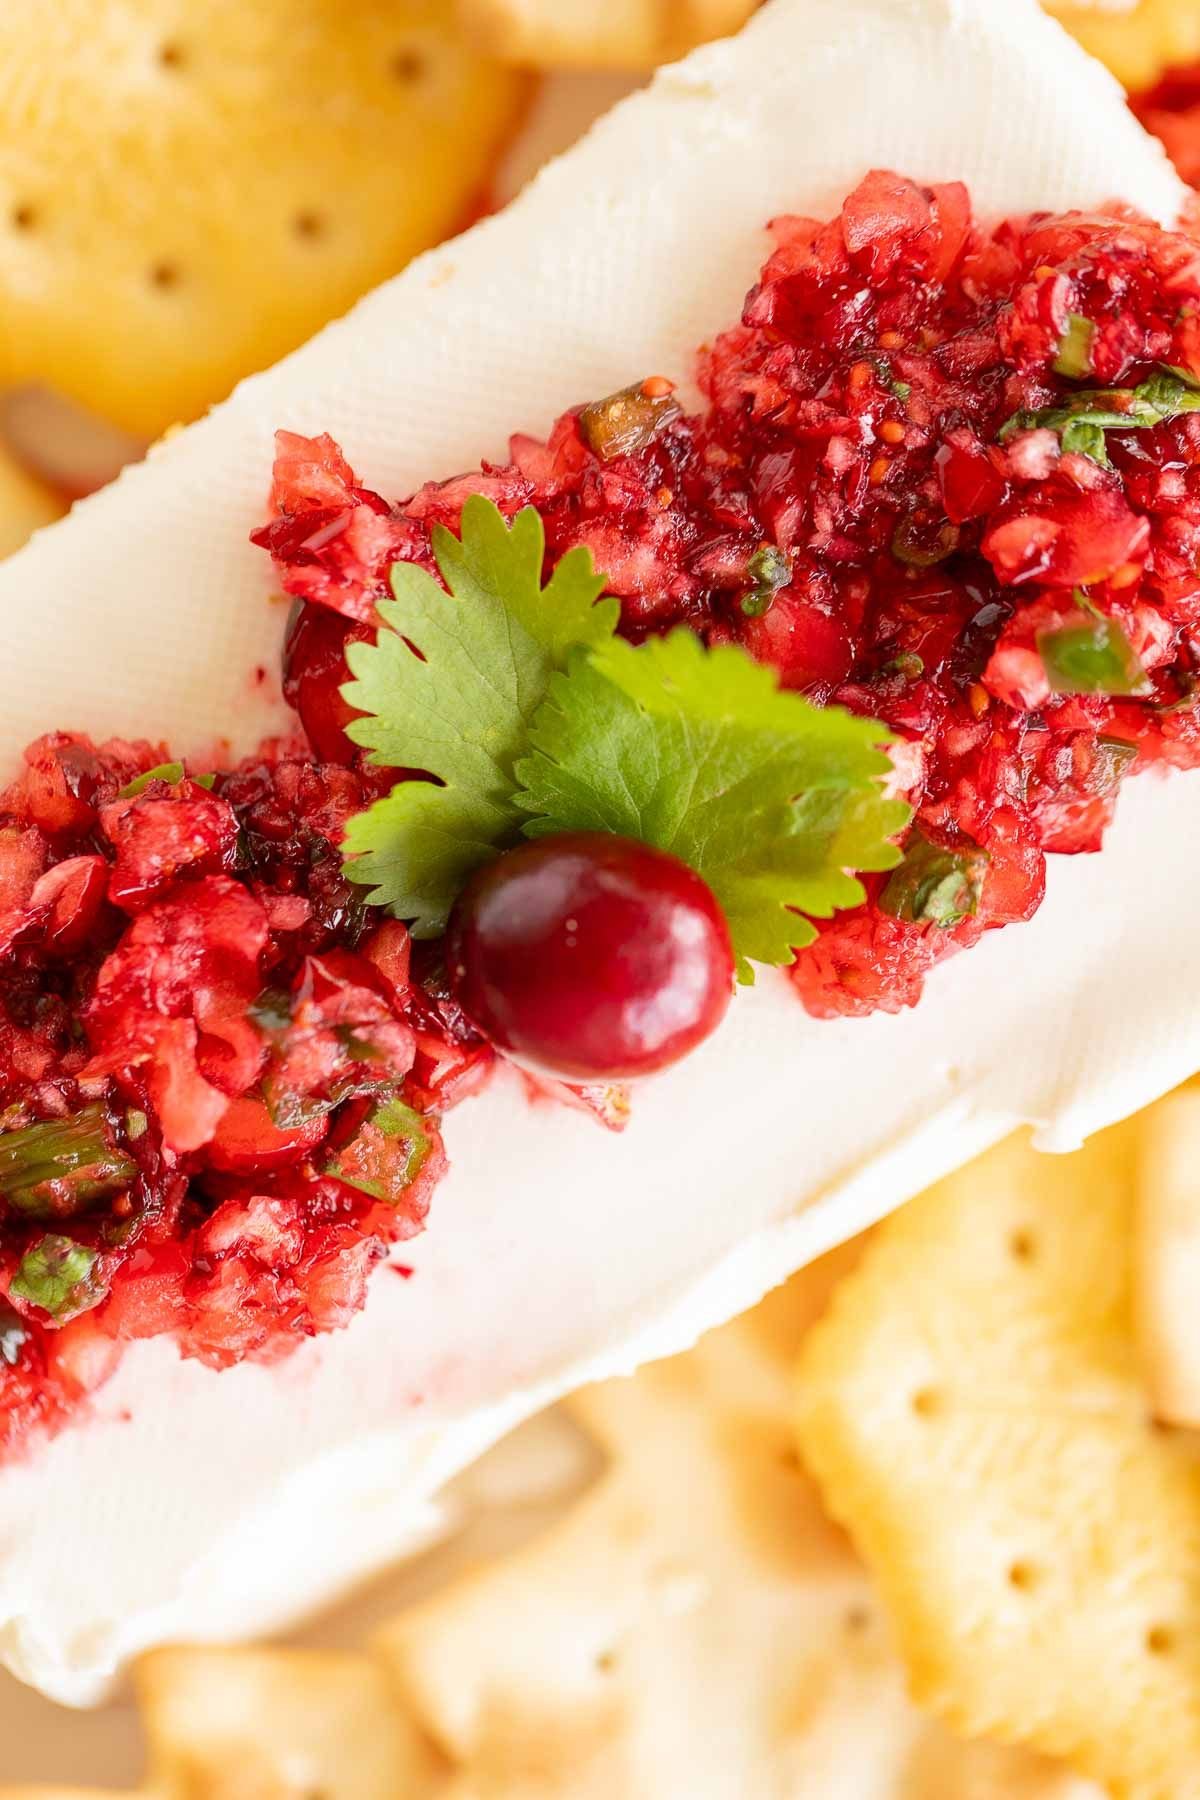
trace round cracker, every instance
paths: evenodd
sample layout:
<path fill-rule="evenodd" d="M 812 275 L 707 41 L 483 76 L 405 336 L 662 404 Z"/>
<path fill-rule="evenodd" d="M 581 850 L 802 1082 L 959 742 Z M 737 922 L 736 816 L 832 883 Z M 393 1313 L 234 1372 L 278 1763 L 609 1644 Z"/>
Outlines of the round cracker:
<path fill-rule="evenodd" d="M 761 0 L 458 0 L 459 16 L 465 29 L 487 50 L 506 61 L 539 68 L 626 69 L 649 68 L 684 55 L 705 41 L 739 31 Z"/>
<path fill-rule="evenodd" d="M 277 359 L 420 251 L 465 223 L 519 114 L 525 79 L 484 59 L 456 35 L 445 0 L 97 0 L 46 0 L 36 8 L 0 6 L 0 384 L 41 379 L 131 431 L 148 436 L 222 398 L 238 378 Z"/>
<path fill-rule="evenodd" d="M 0 558 L 6 557 L 21 547 L 34 531 L 60 517 L 66 508 L 58 496 L 28 473 L 0 441 Z"/>
<path fill-rule="evenodd" d="M 1049 7 L 1086 50 L 1106 64 L 1131 93 L 1152 86 L 1168 68 L 1189 63 L 1200 55 L 1200 8 L 1181 0 L 1136 0 L 1131 6 L 1099 6 L 1095 0 L 1053 0 Z"/>

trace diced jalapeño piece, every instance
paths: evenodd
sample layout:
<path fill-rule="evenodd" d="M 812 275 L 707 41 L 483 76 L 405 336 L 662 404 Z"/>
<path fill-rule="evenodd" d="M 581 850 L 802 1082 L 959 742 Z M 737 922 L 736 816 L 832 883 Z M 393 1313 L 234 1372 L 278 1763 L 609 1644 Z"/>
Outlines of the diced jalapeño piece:
<path fill-rule="evenodd" d="M 679 417 L 683 411 L 674 396 L 671 384 L 662 378 L 651 378 L 583 407 L 578 414 L 579 427 L 586 443 L 596 456 L 606 461 L 622 455 L 634 454 L 647 446 L 662 428 Z"/>
<path fill-rule="evenodd" d="M 173 761 L 157 765 L 131 780 L 118 794 L 121 799 L 137 797 L 143 793 L 152 781 L 160 781 L 173 787 L 184 780 L 187 772 L 182 761 Z M 216 777 L 209 772 L 189 777 L 197 785 L 209 790 L 214 787 Z"/>
<path fill-rule="evenodd" d="M 390 1098 L 372 1106 L 350 1141 L 330 1151 L 323 1165 L 323 1172 L 387 1204 L 398 1204 L 403 1194 L 417 1177 L 432 1147 L 422 1115 L 397 1098 Z"/>
<path fill-rule="evenodd" d="M 90 1210 L 106 1198 L 128 1188 L 138 1173 L 136 1162 L 121 1148 L 104 1105 L 96 1102 L 67 1117 L 38 1123 L 0 1134 L 0 1198 L 13 1210 L 34 1218 L 70 1217 Z"/>
<path fill-rule="evenodd" d="M 1058 351 L 1053 364 L 1055 372 L 1072 379 L 1081 379 L 1091 372 L 1091 344 L 1095 329 L 1093 323 L 1082 315 L 1071 312 L 1068 316 L 1066 327 L 1060 339 Z"/>
<path fill-rule="evenodd" d="M 1122 627 L 1113 620 L 1099 616 L 1086 623 L 1040 632 L 1036 642 L 1051 687 L 1056 693 L 1075 694 L 1132 695 L 1144 693 L 1148 687 L 1146 673 Z"/>
<path fill-rule="evenodd" d="M 934 843 L 919 832 L 914 832 L 900 864 L 892 872 L 878 900 L 882 910 L 905 921 L 927 923 L 948 930 L 977 912 L 989 856 L 978 845 L 968 844 L 953 848 Z"/>
<path fill-rule="evenodd" d="M 65 1236 L 47 1233 L 26 1252 L 10 1285 L 10 1297 L 23 1300 L 47 1313 L 60 1325 L 99 1303 L 106 1293 L 95 1276 L 100 1253 Z"/>
<path fill-rule="evenodd" d="M 747 575 L 751 585 L 740 601 L 740 609 L 745 617 L 759 617 L 768 612 L 780 590 L 789 584 L 792 572 L 790 559 L 774 544 L 768 543 L 763 545 L 750 556 L 747 566 Z"/>

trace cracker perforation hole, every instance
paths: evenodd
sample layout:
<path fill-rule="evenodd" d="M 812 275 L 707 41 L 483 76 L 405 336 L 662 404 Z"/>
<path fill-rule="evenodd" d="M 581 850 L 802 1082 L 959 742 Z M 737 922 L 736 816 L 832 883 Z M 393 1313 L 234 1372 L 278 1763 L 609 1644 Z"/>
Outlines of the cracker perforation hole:
<path fill-rule="evenodd" d="M 911 1397 L 911 1407 L 914 1414 L 922 1418 L 932 1418 L 943 1410 L 943 1396 L 937 1388 L 927 1387 L 916 1390 Z"/>
<path fill-rule="evenodd" d="M 1040 1579 L 1039 1570 L 1031 1563 L 1022 1559 L 1017 1559 L 1007 1569 L 1007 1579 L 1010 1587 L 1019 1592 L 1028 1593 L 1036 1587 Z"/>
<path fill-rule="evenodd" d="M 300 239 L 311 242 L 325 237 L 327 230 L 327 222 L 323 215 L 313 209 L 302 209 L 293 216 L 292 227 L 295 236 Z"/>
<path fill-rule="evenodd" d="M 35 209 L 30 203 L 18 203 L 11 209 L 10 220 L 13 229 L 21 233 L 28 233 L 33 231 L 38 223 L 38 217 Z"/>
<path fill-rule="evenodd" d="M 871 1612 L 865 1605 L 853 1604 L 846 1608 L 843 1618 L 843 1628 L 848 1635 L 860 1636 L 867 1631 L 871 1623 Z"/>
<path fill-rule="evenodd" d="M 179 71 L 186 65 L 187 57 L 183 47 L 176 41 L 168 41 L 162 43 L 157 50 L 157 63 L 163 70 Z"/>
<path fill-rule="evenodd" d="M 617 1661 L 617 1655 L 615 1650 L 609 1649 L 597 1653 L 594 1660 L 594 1666 L 598 1673 L 607 1675 L 612 1673 L 615 1669 Z"/>
<path fill-rule="evenodd" d="M 168 292 L 178 287 L 181 277 L 179 268 L 173 263 L 164 260 L 153 264 L 148 273 L 149 285 L 162 292 Z"/>
<path fill-rule="evenodd" d="M 1169 1655 L 1175 1648 L 1175 1634 L 1169 1626 L 1157 1624 L 1147 1629 L 1144 1642 L 1148 1653 L 1155 1656 Z"/>
<path fill-rule="evenodd" d="M 1018 1262 L 1031 1263 L 1036 1257 L 1036 1241 L 1032 1232 L 1025 1228 L 1018 1228 L 1011 1233 L 1008 1245 L 1011 1256 Z"/>
<path fill-rule="evenodd" d="M 389 69 L 392 76 L 399 83 L 410 86 L 415 85 L 425 78 L 427 71 L 427 61 L 425 55 L 414 46 L 402 46 L 392 54 L 389 63 Z"/>

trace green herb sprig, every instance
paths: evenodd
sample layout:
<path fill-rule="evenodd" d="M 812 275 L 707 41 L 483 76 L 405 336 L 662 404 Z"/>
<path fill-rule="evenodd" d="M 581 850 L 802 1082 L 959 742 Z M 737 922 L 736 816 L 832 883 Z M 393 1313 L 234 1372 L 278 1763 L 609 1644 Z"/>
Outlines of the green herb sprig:
<path fill-rule="evenodd" d="M 1063 451 L 1083 454 L 1108 467 L 1106 432 L 1149 429 L 1187 413 L 1200 410 L 1200 387 L 1182 371 L 1164 368 L 1133 388 L 1081 389 L 1062 404 L 1038 410 L 1020 410 L 1005 421 L 997 436 L 1003 444 L 1020 432 L 1045 428 L 1060 434 Z"/>
<path fill-rule="evenodd" d="M 346 836 L 347 872 L 423 937 L 438 933 L 470 871 L 524 836 L 591 828 L 633 836 L 683 858 L 711 884 L 728 916 L 741 980 L 752 980 L 752 962 L 783 963 L 816 934 L 811 920 L 860 903 L 865 893 L 854 872 L 890 869 L 901 857 L 892 840 L 909 821 L 910 808 L 884 793 L 889 735 L 879 724 L 780 690 L 774 672 L 732 645 L 709 649 L 684 627 L 636 646 L 615 637 L 619 609 L 583 549 L 568 551 L 543 586 L 544 532 L 538 513 L 528 507 L 508 526 L 492 502 L 474 495 L 463 508 L 461 538 L 436 530 L 433 547 L 445 587 L 414 565 L 396 565 L 377 642 L 351 646 L 345 699 L 364 715 L 348 728 L 377 764 L 426 770 L 438 782 L 406 780 L 350 822 Z"/>

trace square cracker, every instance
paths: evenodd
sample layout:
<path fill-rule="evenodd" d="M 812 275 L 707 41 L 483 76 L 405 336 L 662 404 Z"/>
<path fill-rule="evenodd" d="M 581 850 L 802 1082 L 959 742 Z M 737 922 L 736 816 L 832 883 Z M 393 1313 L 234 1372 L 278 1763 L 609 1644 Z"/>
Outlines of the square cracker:
<path fill-rule="evenodd" d="M 1195 1439 L 1156 1428 L 1137 1355 L 1132 1306 L 1132 1223 L 1139 1122 L 1104 1132 L 1068 1158 L 1036 1154 L 1018 1136 L 926 1193 L 886 1224 L 802 1352 L 798 1402 L 801 1443 L 827 1498 L 875 1573 L 894 1617 L 917 1697 L 958 1729 L 1062 1755 L 1126 1800 L 1186 1800 L 1200 1792 L 1200 1467 Z"/>
<path fill-rule="evenodd" d="M 1098 1800 L 1095 1788 L 1024 1752 L 960 1743 L 912 1707 L 889 1631 L 868 1579 L 799 1465 L 792 1442 L 790 1364 L 801 1334 L 857 1252 L 844 1249 L 805 1273 L 746 1318 L 704 1340 L 694 1351 L 578 1395 L 573 1409 L 609 1455 L 608 1471 L 561 1525 L 525 1552 L 467 1578 L 394 1622 L 378 1639 L 403 1698 L 460 1772 L 449 1792 L 463 1800 L 839 1800 Z"/>
<path fill-rule="evenodd" d="M 437 1759 L 393 1700 L 382 1669 L 367 1656 L 296 1650 L 167 1649 L 151 1653 L 138 1666 L 137 1687 L 148 1743 L 151 1787 L 164 1800 L 420 1800 L 434 1792 Z"/>

